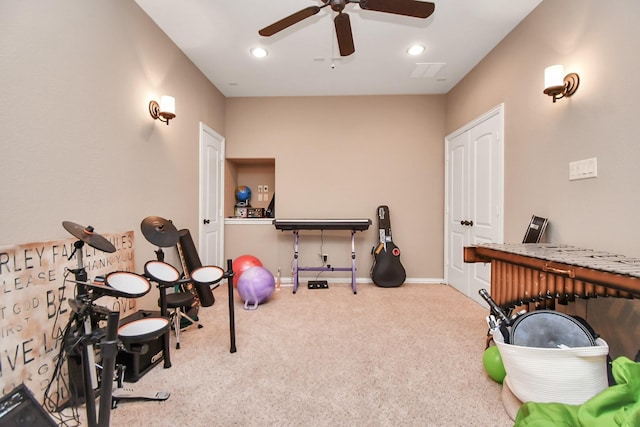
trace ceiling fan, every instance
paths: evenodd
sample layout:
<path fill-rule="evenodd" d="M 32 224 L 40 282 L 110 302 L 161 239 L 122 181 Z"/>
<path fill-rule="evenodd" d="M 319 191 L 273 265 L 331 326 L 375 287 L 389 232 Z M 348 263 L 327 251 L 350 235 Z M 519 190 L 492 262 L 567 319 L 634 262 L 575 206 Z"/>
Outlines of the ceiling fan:
<path fill-rule="evenodd" d="M 339 49 L 341 56 L 348 56 L 354 53 L 355 51 L 349 16 L 347 13 L 342 13 L 345 6 L 350 3 L 358 3 L 362 9 L 420 18 L 426 18 L 433 14 L 435 7 L 434 3 L 415 0 L 319 0 L 324 4 L 321 6 L 310 6 L 288 16 L 260 30 L 259 34 L 266 37 L 271 36 L 303 20 L 316 14 L 324 7 L 330 6 L 333 11 L 338 12 L 338 15 L 334 18 L 334 22 Z"/>

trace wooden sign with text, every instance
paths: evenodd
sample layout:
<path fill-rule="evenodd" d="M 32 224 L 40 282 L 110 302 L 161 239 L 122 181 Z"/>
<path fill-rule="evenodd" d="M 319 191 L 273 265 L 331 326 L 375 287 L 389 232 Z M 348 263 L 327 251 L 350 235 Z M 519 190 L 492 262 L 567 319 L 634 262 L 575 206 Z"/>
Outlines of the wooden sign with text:
<path fill-rule="evenodd" d="M 61 337 L 70 317 L 68 300 L 75 298 L 75 276 L 68 270 L 78 268 L 77 255 L 73 255 L 75 238 L 61 240 L 0 247 L 0 394 L 4 395 L 21 383 L 25 384 L 42 403 L 44 392 L 54 372 L 55 361 L 61 350 Z M 82 248 L 82 258 L 89 280 L 116 271 L 134 271 L 134 237 L 133 230 L 117 234 L 101 234 L 117 248 L 114 253 L 106 253 L 84 244 Z M 96 300 L 96 304 L 124 314 L 135 311 L 135 300 L 105 296 Z M 68 400 L 68 390 L 55 390 L 60 401 Z"/>

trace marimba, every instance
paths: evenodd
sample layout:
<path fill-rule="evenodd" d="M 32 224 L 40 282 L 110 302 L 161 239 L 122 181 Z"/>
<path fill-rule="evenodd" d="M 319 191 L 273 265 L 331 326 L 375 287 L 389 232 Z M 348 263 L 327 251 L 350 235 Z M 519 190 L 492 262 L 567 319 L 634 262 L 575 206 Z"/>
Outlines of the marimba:
<path fill-rule="evenodd" d="M 521 305 L 534 303 L 537 308 L 554 308 L 556 303 L 565 304 L 578 298 L 606 297 L 627 298 L 640 298 L 640 259 L 627 257 L 588 249 L 583 249 L 567 245 L 549 244 L 491 244 L 464 247 L 464 262 L 491 262 L 491 295 L 495 302 L 504 310 L 510 310 Z"/>

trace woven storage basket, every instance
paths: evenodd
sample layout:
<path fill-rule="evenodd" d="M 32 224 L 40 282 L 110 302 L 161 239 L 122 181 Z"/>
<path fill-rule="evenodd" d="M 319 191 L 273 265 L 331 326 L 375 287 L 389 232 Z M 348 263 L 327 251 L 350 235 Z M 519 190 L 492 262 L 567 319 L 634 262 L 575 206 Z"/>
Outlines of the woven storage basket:
<path fill-rule="evenodd" d="M 528 347 L 505 344 L 500 333 L 495 333 L 494 340 L 499 349 L 506 373 L 505 381 L 514 395 L 522 402 L 553 402 L 578 405 L 583 403 L 603 390 L 608 387 L 607 368 L 607 356 L 609 352 L 608 344 L 599 337 L 596 341 L 596 346 L 569 348 L 546 348 Z"/>

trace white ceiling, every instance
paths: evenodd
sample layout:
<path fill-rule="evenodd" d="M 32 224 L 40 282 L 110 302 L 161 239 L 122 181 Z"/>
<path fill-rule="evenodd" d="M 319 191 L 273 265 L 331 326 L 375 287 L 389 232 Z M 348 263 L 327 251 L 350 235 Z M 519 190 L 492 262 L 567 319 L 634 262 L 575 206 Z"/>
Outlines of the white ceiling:
<path fill-rule="evenodd" d="M 543 0 L 435 0 L 435 13 L 427 19 L 422 19 L 364 10 L 357 4 L 347 4 L 344 10 L 350 17 L 356 52 L 349 57 L 339 57 L 332 19 L 334 14 L 330 7 L 323 8 L 319 13 L 284 30 L 271 37 L 260 37 L 258 30 L 308 6 L 322 6 L 322 0 L 134 0 L 226 97 L 271 96 L 372 95 L 385 94 L 444 94 L 452 88 L 522 20 Z M 406 49 L 415 42 L 424 45 L 426 50 L 417 57 L 407 56 Z M 270 52 L 266 58 L 255 59 L 248 50 L 258 45 Z M 430 66 L 418 64 L 444 64 L 433 77 L 423 73 Z"/>

